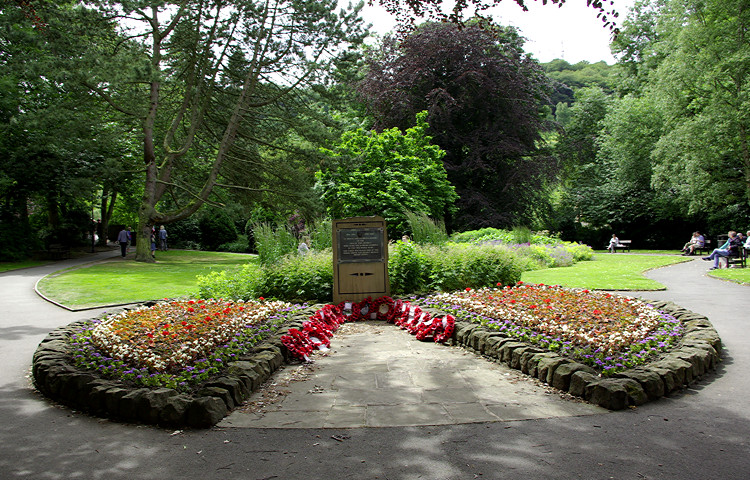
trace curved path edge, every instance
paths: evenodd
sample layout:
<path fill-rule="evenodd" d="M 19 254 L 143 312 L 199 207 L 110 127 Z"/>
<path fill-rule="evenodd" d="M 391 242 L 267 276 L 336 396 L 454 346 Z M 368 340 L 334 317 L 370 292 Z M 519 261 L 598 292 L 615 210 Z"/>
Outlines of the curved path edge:
<path fill-rule="evenodd" d="M 299 328 L 317 306 L 301 313 L 248 354 L 229 364 L 223 375 L 206 383 L 189 395 L 169 388 L 148 388 L 128 387 L 121 382 L 102 378 L 95 372 L 74 367 L 69 339 L 86 321 L 75 322 L 52 331 L 39 345 L 33 357 L 32 376 L 36 388 L 49 398 L 71 407 L 117 420 L 175 427 L 207 428 L 217 424 L 233 409 L 241 404 L 290 358 L 279 338 L 291 328 Z M 599 377 L 591 367 L 468 322 L 457 322 L 450 344 L 457 345 L 505 364 L 558 389 L 610 410 L 618 410 L 655 400 L 690 385 L 706 373 L 715 369 L 720 361 L 721 339 L 708 318 L 685 309 L 671 302 L 650 302 L 654 307 L 680 320 L 686 327 L 685 335 L 677 347 L 653 362 L 620 372 L 609 378 Z"/>

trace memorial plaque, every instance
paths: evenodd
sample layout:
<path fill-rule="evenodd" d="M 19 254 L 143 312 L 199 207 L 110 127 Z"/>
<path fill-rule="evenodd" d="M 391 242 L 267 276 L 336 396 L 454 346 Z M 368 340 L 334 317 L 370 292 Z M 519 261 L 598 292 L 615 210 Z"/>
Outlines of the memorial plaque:
<path fill-rule="evenodd" d="M 334 279 L 334 303 L 345 301 L 357 302 L 369 296 L 376 298 L 390 294 L 390 290 L 387 269 L 388 248 L 385 221 L 380 217 L 357 217 L 333 221 Z"/>
<path fill-rule="evenodd" d="M 338 242 L 339 250 L 338 263 L 344 263 L 371 262 L 384 262 L 384 241 L 383 228 L 349 228 L 338 230 Z"/>

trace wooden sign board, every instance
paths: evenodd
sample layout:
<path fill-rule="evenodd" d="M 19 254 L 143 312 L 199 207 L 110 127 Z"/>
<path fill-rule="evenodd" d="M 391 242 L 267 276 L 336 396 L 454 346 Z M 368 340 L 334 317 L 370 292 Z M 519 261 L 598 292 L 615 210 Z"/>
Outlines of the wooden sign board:
<path fill-rule="evenodd" d="M 345 302 L 358 302 L 369 296 L 376 298 L 390 295 L 390 286 L 388 276 L 388 240 L 385 220 L 381 217 L 355 217 L 333 221 L 333 251 L 334 285 L 333 298 L 334 304 Z"/>

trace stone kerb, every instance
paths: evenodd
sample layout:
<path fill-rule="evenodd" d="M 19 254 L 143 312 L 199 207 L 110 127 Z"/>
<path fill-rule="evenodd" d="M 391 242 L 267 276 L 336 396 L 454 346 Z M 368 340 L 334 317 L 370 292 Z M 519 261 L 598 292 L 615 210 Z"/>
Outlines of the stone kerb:
<path fill-rule="evenodd" d="M 462 321 L 457 322 L 452 341 L 454 345 L 460 345 L 469 350 L 506 364 L 556 388 L 608 409 L 617 410 L 655 400 L 689 385 L 706 373 L 716 368 L 720 360 L 721 340 L 709 319 L 669 302 L 651 302 L 654 307 L 677 318 L 686 326 L 685 334 L 678 346 L 653 362 L 620 372 L 606 378 L 598 376 L 593 368 L 551 352 L 537 348 L 476 324 Z"/>
<path fill-rule="evenodd" d="M 71 407 L 93 414 L 124 421 L 175 427 L 208 428 L 217 423 L 261 386 L 285 361 L 287 353 L 279 338 L 291 328 L 302 328 L 302 323 L 316 310 L 312 308 L 301 312 L 270 337 L 254 348 L 252 352 L 228 363 L 223 376 L 211 379 L 189 393 L 185 393 L 169 388 L 146 388 L 128 385 L 120 381 L 103 378 L 95 372 L 74 366 L 69 338 L 80 330 L 85 322 L 76 322 L 52 331 L 39 345 L 33 357 L 32 368 L 33 381 L 38 390 L 49 398 Z"/>
<path fill-rule="evenodd" d="M 34 354 L 32 372 L 35 385 L 43 394 L 70 407 L 119 420 L 175 427 L 207 428 L 214 425 L 261 386 L 289 357 L 279 338 L 291 328 L 299 328 L 318 307 L 312 307 L 300 313 L 247 355 L 228 363 L 223 376 L 208 381 L 190 393 L 182 393 L 170 388 L 141 388 L 106 379 L 91 371 L 77 368 L 73 364 L 69 337 L 78 331 L 85 322 L 77 322 L 54 330 L 42 341 Z M 450 342 L 482 355 L 492 358 L 556 388 L 611 410 L 617 410 L 655 400 L 687 386 L 706 373 L 716 368 L 720 359 L 721 339 L 707 318 L 668 302 L 656 302 L 654 307 L 678 318 L 686 327 L 685 335 L 678 346 L 655 361 L 605 378 L 599 377 L 591 367 L 471 323 L 458 321 Z"/>

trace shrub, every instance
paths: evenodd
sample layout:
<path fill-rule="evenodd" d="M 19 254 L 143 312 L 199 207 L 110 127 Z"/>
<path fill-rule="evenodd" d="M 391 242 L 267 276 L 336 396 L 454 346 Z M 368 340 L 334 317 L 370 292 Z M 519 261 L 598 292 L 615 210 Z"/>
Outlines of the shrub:
<path fill-rule="evenodd" d="M 420 292 L 425 292 L 428 286 L 431 268 L 428 262 L 427 256 L 424 254 L 423 249 L 413 242 L 407 242 L 397 241 L 392 247 L 389 255 L 388 270 L 392 293 L 397 295 Z"/>
<path fill-rule="evenodd" d="M 225 243 L 217 247 L 217 251 L 223 252 L 242 253 L 248 253 L 249 249 L 248 238 L 246 235 L 239 235 L 234 242 Z"/>
<path fill-rule="evenodd" d="M 502 247 L 483 245 L 455 245 L 450 248 L 434 248 L 430 250 L 429 256 L 432 267 L 431 278 L 431 290 L 448 291 L 463 289 L 468 287 L 477 288 L 486 286 L 505 285 L 511 285 L 520 280 L 522 272 L 529 269 L 529 264 L 510 249 Z"/>
<path fill-rule="evenodd" d="M 204 212 L 199 221 L 199 227 L 201 234 L 201 244 L 205 250 L 216 250 L 221 244 L 233 242 L 237 239 L 238 235 L 234 222 L 228 214 L 218 209 L 212 209 Z"/>
<path fill-rule="evenodd" d="M 247 300 L 259 297 L 258 296 L 259 287 L 262 282 L 262 272 L 258 265 L 253 263 L 249 263 L 237 269 L 218 271 L 213 271 L 206 275 L 199 275 L 197 278 L 200 298 L 220 298 L 236 300 Z"/>
<path fill-rule="evenodd" d="M 285 257 L 277 263 L 272 265 L 263 265 L 262 270 L 262 281 L 258 288 L 259 292 L 265 297 L 282 299 L 288 301 L 302 301 L 313 300 L 327 302 L 332 301 L 333 277 L 332 250 L 326 250 L 322 251 L 312 251 L 304 256 L 293 254 Z"/>
<path fill-rule="evenodd" d="M 170 248 L 192 249 L 199 250 L 201 242 L 201 232 L 199 222 L 196 217 L 192 216 L 185 219 L 166 225 L 168 236 L 168 244 Z"/>
<path fill-rule="evenodd" d="M 397 294 L 420 293 L 427 291 L 451 291 L 468 287 L 475 288 L 486 286 L 505 285 L 515 284 L 520 278 L 523 271 L 531 269 L 532 263 L 505 247 L 485 245 L 420 246 L 410 242 L 397 242 L 393 247 L 389 262 L 389 273 L 392 293 Z"/>
<path fill-rule="evenodd" d="M 593 257 L 594 251 L 590 246 L 583 244 L 572 242 L 563 242 L 563 246 L 572 256 L 574 262 L 583 261 L 590 261 Z"/>

